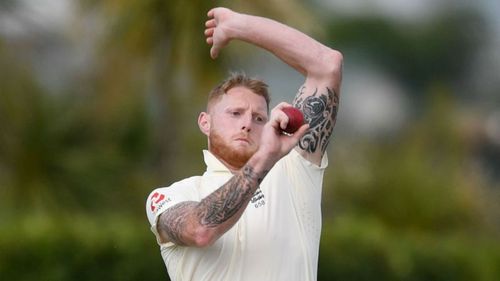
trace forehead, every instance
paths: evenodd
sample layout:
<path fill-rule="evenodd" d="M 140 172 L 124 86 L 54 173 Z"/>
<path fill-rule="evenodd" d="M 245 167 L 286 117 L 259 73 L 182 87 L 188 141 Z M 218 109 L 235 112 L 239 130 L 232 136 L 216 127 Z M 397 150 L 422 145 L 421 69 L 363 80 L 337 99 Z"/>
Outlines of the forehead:
<path fill-rule="evenodd" d="M 229 108 L 233 107 L 240 108 L 250 108 L 255 111 L 267 114 L 267 105 L 266 101 L 264 97 L 256 94 L 249 89 L 244 87 L 236 87 L 229 89 L 226 93 L 222 95 L 214 105 L 215 108 Z"/>

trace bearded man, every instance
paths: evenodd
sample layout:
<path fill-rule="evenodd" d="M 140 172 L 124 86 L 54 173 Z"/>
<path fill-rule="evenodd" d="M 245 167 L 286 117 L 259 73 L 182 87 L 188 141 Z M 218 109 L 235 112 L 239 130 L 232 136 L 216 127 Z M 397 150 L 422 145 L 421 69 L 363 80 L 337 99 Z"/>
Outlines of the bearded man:
<path fill-rule="evenodd" d="M 171 280 L 289 280 L 316 281 L 321 225 L 321 194 L 323 175 L 328 163 L 326 150 L 335 124 L 339 102 L 339 92 L 341 80 L 342 55 L 299 31 L 270 19 L 238 13 L 225 8 L 214 8 L 208 13 L 205 34 L 211 57 L 215 59 L 223 47 L 233 40 L 240 40 L 267 50 L 305 76 L 305 81 L 293 99 L 293 106 L 301 110 L 307 122 L 293 134 L 282 133 L 290 119 L 281 109 L 291 105 L 285 102 L 280 103 L 269 112 L 269 95 L 266 83 L 240 74 L 234 74 L 210 91 L 206 111 L 199 114 L 198 124 L 201 131 L 208 138 L 208 150 L 202 151 L 207 168 L 203 175 L 188 178 L 155 190 L 147 198 L 146 209 L 151 228 L 156 237 Z"/>

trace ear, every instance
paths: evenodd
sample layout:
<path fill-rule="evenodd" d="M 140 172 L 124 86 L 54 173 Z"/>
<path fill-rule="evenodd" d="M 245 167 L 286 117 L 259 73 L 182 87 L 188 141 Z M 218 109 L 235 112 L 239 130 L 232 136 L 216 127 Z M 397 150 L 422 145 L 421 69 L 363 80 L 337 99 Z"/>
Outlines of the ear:
<path fill-rule="evenodd" d="M 198 120 L 198 125 L 201 131 L 201 132 L 207 136 L 209 136 L 210 130 L 210 116 L 209 114 L 205 112 L 201 112 L 199 115 Z"/>

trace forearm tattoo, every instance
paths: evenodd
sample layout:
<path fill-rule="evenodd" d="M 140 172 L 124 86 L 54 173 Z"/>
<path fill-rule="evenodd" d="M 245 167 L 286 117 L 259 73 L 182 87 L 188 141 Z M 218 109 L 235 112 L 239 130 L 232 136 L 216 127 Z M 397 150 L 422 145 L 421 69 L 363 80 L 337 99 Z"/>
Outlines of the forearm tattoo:
<path fill-rule="evenodd" d="M 167 235 L 170 241 L 178 245 L 187 245 L 183 240 L 183 236 L 184 230 L 187 226 L 188 222 L 188 218 L 187 213 L 193 210 L 197 203 L 197 202 L 190 201 L 188 202 L 182 202 L 175 205 L 166 210 L 162 215 L 161 213 L 160 220 L 158 226 L 159 232 L 164 231 Z"/>
<path fill-rule="evenodd" d="M 299 147 L 304 150 L 310 153 L 315 153 L 319 148 L 323 154 L 327 147 L 335 125 L 339 103 L 339 95 L 332 89 L 326 87 L 324 91 L 319 91 L 316 88 L 312 95 L 305 96 L 305 85 L 299 91 L 293 102 L 294 106 L 300 109 L 304 113 L 304 117 L 310 127 L 309 131 L 303 136 L 299 142 Z"/>
<path fill-rule="evenodd" d="M 266 171 L 260 175 L 254 172 L 251 166 L 247 165 L 243 167 L 242 172 L 232 177 L 228 182 L 199 202 L 182 202 L 168 209 L 161 215 L 160 220 L 159 229 L 165 231 L 171 241 L 178 245 L 186 245 L 183 239 L 183 234 L 185 233 L 193 213 L 198 221 L 195 222 L 207 227 L 216 227 L 222 224 L 231 218 L 243 208 L 245 208 L 260 183 L 268 172 Z"/>
<path fill-rule="evenodd" d="M 258 177 L 251 166 L 247 165 L 242 168 L 242 173 L 235 176 L 223 186 L 202 200 L 199 208 L 198 215 L 201 224 L 210 227 L 215 227 L 223 223 L 231 218 L 240 210 L 245 207 L 257 188 L 263 177 Z"/>

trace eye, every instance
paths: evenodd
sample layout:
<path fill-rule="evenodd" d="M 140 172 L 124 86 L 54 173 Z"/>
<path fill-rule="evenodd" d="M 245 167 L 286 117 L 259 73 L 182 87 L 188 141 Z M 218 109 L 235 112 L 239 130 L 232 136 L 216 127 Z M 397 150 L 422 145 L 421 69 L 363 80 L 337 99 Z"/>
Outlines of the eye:
<path fill-rule="evenodd" d="M 258 123 L 265 123 L 266 121 L 267 120 L 263 117 L 261 116 L 257 116 L 253 119 Z"/>
<path fill-rule="evenodd" d="M 242 114 L 238 111 L 232 111 L 229 113 L 233 116 L 239 116 Z"/>

